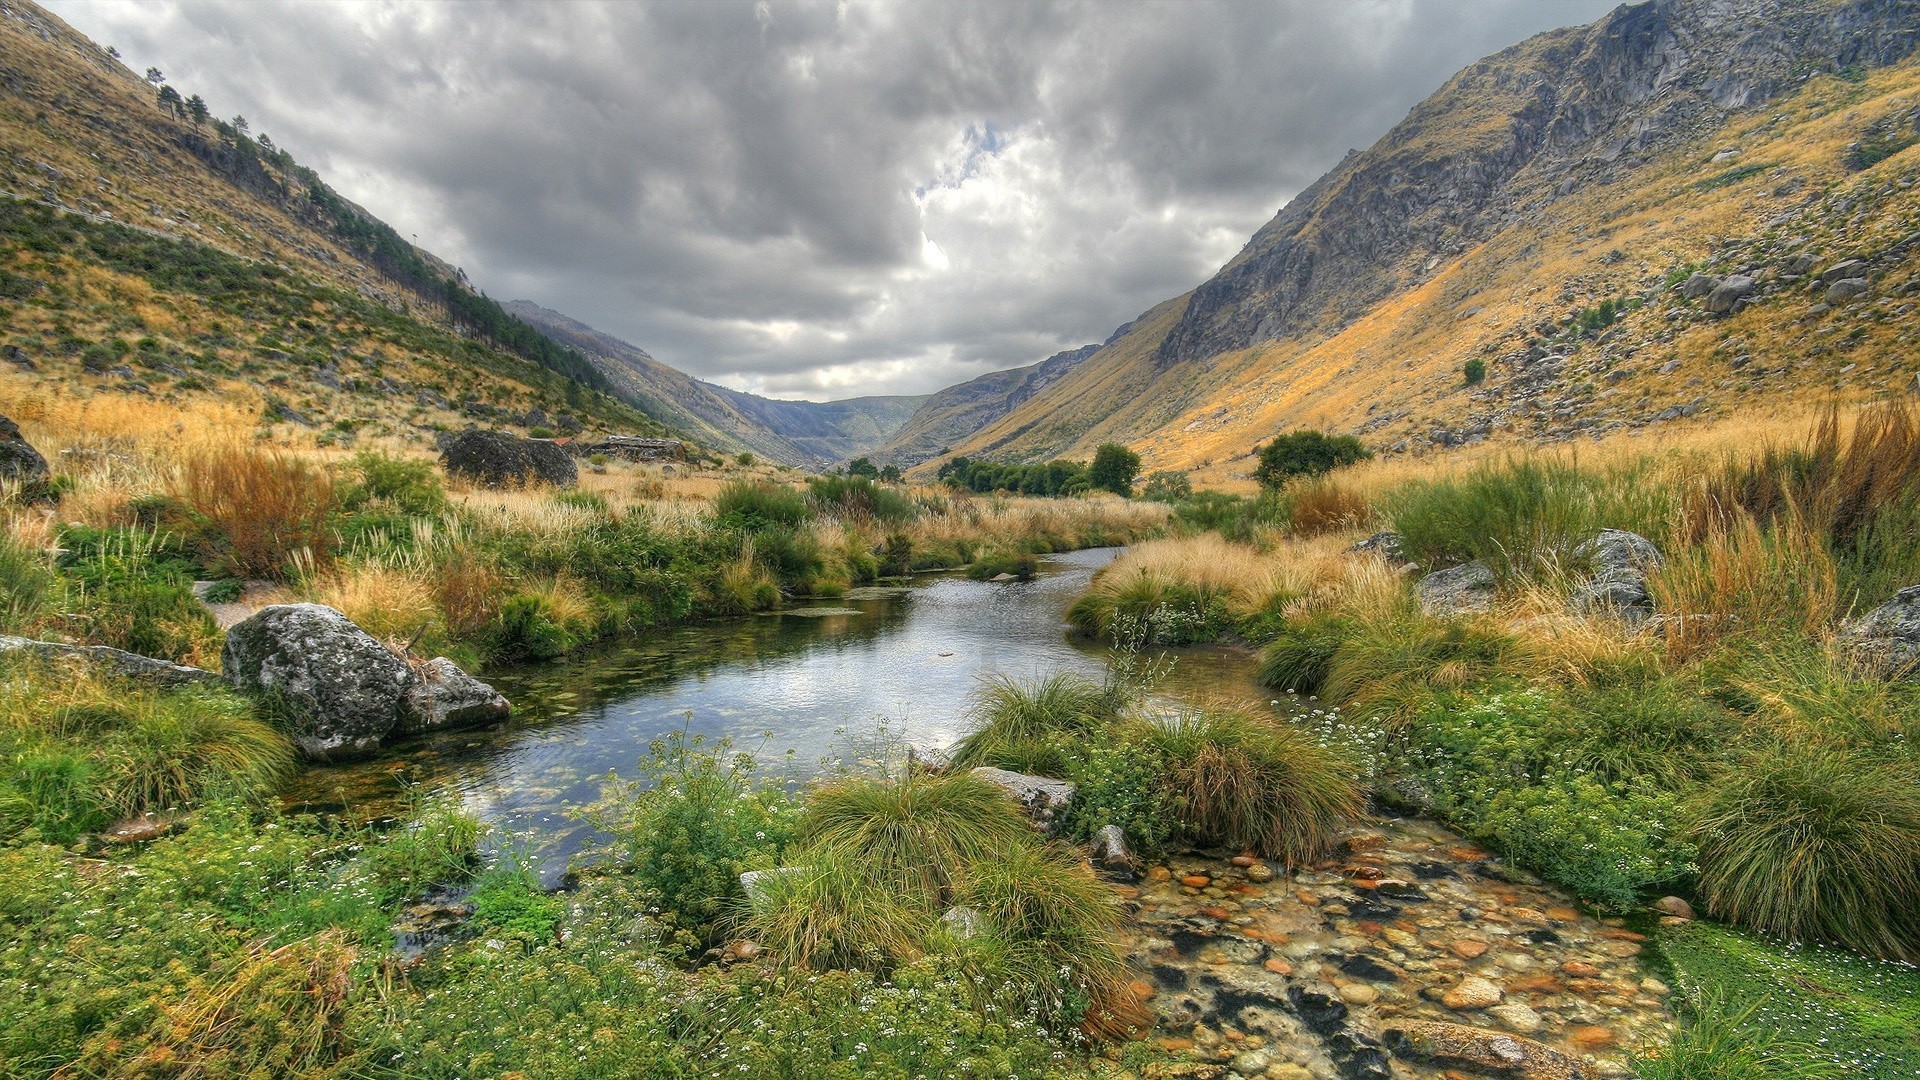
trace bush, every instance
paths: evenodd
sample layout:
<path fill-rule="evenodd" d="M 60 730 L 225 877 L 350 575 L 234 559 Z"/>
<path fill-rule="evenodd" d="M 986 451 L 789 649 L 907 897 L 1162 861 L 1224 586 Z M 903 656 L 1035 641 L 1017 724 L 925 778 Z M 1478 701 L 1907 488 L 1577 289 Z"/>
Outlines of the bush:
<path fill-rule="evenodd" d="M 371 503 L 378 502 L 402 514 L 414 517 L 433 517 L 446 513 L 450 507 L 444 488 L 431 463 L 425 460 L 409 460 L 392 457 L 370 450 L 363 450 L 349 463 L 348 473 L 351 478 L 340 498 L 342 508 L 351 511 L 364 511 Z"/>
<path fill-rule="evenodd" d="M 876 521 L 891 525 L 899 525 L 911 522 L 919 516 L 920 508 L 911 498 L 894 489 L 878 483 L 863 475 L 850 476 L 824 476 L 810 480 L 807 500 L 816 511 L 858 521 Z"/>
<path fill-rule="evenodd" d="M 720 936 L 743 896 L 738 876 L 746 870 L 773 866 L 794 832 L 795 809 L 783 789 L 758 778 L 750 755 L 730 753 L 730 744 L 723 739 L 710 750 L 702 737 L 676 733 L 653 743 L 634 780 L 611 784 L 603 801 L 594 808 L 589 820 L 613 836 L 612 851 L 650 890 L 660 911 L 680 933 L 681 946 L 704 946 Z"/>
<path fill-rule="evenodd" d="M 1309 537 L 1362 528 L 1371 517 L 1371 508 L 1365 496 L 1358 492 L 1323 479 L 1316 478 L 1290 487 L 1281 495 L 1290 532 L 1298 536 Z"/>
<path fill-rule="evenodd" d="M 69 526 L 59 532 L 66 549 L 59 562 L 73 585 L 69 613 L 85 640 L 149 656 L 201 664 L 218 648 L 219 630 L 212 617 L 192 594 L 189 576 L 192 566 L 171 537 L 138 529 L 100 530 Z"/>
<path fill-rule="evenodd" d="M 792 530 L 805 523 L 809 516 L 807 497 L 785 486 L 737 479 L 724 485 L 714 501 L 714 513 L 721 526 L 755 532 L 777 528 Z"/>
<path fill-rule="evenodd" d="M 1464 384 L 1469 387 L 1476 386 L 1483 382 L 1487 373 L 1487 365 L 1483 359 L 1476 357 L 1467 360 L 1463 366 L 1463 374 Z"/>
<path fill-rule="evenodd" d="M 1792 940 L 1831 941 L 1867 953 L 1909 963 L 1920 962 L 1920 771 L 1909 761 L 1889 760 L 1866 753 L 1799 744 L 1785 744 L 1762 750 L 1725 773 L 1704 796 L 1695 827 L 1700 847 L 1700 889 L 1711 913 Z"/>
<path fill-rule="evenodd" d="M 1317 696 L 1325 685 L 1334 656 L 1352 632 L 1353 623 L 1345 617 L 1325 612 L 1314 612 L 1285 622 L 1278 635 L 1260 653 L 1257 677 L 1262 685 L 1291 693 Z"/>
<path fill-rule="evenodd" d="M 1157 471 L 1146 476 L 1140 497 L 1147 500 L 1173 504 L 1177 504 L 1193 497 L 1194 490 L 1190 479 L 1186 471 Z"/>
<path fill-rule="evenodd" d="M 1141 463 L 1139 455 L 1122 444 L 1104 443 L 1097 447 L 1094 459 L 1088 469 L 1087 480 L 1092 487 L 1109 491 L 1123 497 L 1129 497 Z"/>
<path fill-rule="evenodd" d="M 1353 465 L 1373 455 L 1352 435 L 1328 436 L 1318 430 L 1302 429 L 1278 437 L 1258 450 L 1259 461 L 1254 476 L 1263 488 L 1279 490 L 1295 478 L 1320 476 L 1334 469 Z"/>
<path fill-rule="evenodd" d="M 1644 462 L 1604 472 L 1583 468 L 1570 459 L 1538 457 L 1477 465 L 1461 477 L 1418 481 L 1395 488 L 1385 506 L 1409 558 L 1423 566 L 1442 567 L 1481 558 L 1501 574 L 1532 573 L 1544 568 L 1577 568 L 1576 548 L 1606 526 L 1660 537 L 1676 505 L 1672 492 L 1651 474 L 1651 466 Z"/>
<path fill-rule="evenodd" d="M 988 765 L 1058 777 L 1067 776 L 1069 755 L 1090 740 L 1116 718 L 1121 704 L 1112 691 L 1071 673 L 1059 673 L 1044 679 L 1024 682 L 1002 675 L 991 676 L 975 697 L 969 713 L 979 726 L 955 747 L 951 762 L 955 770 Z"/>
<path fill-rule="evenodd" d="M 1066 836 L 1087 841 L 1107 825 L 1119 826 L 1139 856 L 1152 857 L 1164 851 L 1172 836 L 1175 821 L 1174 798 L 1166 781 L 1166 763 L 1154 744 L 1112 728 L 1105 733 L 1086 738 L 1076 744 L 1081 753 L 1063 762 L 1066 777 L 1075 783 L 1075 793 L 1063 826 Z"/>
<path fill-rule="evenodd" d="M 331 477 L 294 455 L 275 450 L 228 448 L 187 454 L 181 464 L 177 494 L 189 509 L 212 526 L 212 548 L 205 561 L 226 568 L 230 576 L 282 579 L 294 569 L 297 559 L 304 568 L 324 566 L 331 558 L 336 494 Z"/>
<path fill-rule="evenodd" d="M 1252 849 L 1291 867 L 1322 857 L 1336 843 L 1341 831 L 1362 808 L 1355 767 L 1302 730 L 1235 711 L 1188 712 L 1153 726 L 1150 739 L 1167 763 L 1166 774 L 1181 833 L 1200 844 Z"/>

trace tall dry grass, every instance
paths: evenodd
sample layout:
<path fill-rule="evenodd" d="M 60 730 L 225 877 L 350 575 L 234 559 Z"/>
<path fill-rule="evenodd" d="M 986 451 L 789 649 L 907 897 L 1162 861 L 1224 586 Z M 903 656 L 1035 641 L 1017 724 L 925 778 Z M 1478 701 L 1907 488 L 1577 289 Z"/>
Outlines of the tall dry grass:
<path fill-rule="evenodd" d="M 275 448 L 233 445 L 187 452 L 181 459 L 172 494 L 218 529 L 224 541 L 223 559 L 237 576 L 277 579 L 287 576 L 296 561 L 313 568 L 324 568 L 331 560 L 334 545 L 333 516 L 337 508 L 334 480 L 326 470 L 290 452 Z"/>

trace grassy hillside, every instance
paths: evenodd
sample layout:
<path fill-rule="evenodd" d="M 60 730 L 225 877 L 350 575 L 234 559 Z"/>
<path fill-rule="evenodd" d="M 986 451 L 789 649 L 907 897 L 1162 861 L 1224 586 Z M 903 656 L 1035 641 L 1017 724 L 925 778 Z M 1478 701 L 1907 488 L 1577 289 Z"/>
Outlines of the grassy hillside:
<path fill-rule="evenodd" d="M 1125 440 L 1145 455 L 1147 468 L 1191 468 L 1215 484 L 1246 484 L 1255 443 L 1303 424 L 1354 433 L 1388 454 L 1420 455 L 1468 443 L 1554 442 L 1734 416 L 1792 414 L 1826 398 L 1861 399 L 1906 390 L 1912 382 L 1910 300 L 1920 208 L 1911 191 L 1920 162 L 1912 150 L 1920 66 L 1910 61 L 1879 68 L 1828 63 L 1808 70 L 1781 96 L 1688 125 L 1638 154 L 1579 162 L 1590 174 L 1569 174 L 1566 150 L 1547 152 L 1515 175 L 1492 223 L 1481 213 L 1482 239 L 1463 228 L 1391 267 L 1394 287 L 1382 298 L 1362 284 L 1272 339 L 1190 360 L 1167 339 L 1194 317 L 1145 318 L 1075 373 L 952 451 L 1029 460 L 1084 455 L 1104 439 Z M 1469 68 L 1378 145 L 1345 163 L 1301 201 L 1333 200 L 1376 157 L 1411 186 L 1447 182 L 1445 164 L 1485 160 L 1500 101 L 1488 88 L 1535 78 L 1538 58 L 1565 46 L 1556 33 Z M 1743 309 L 1723 318 L 1678 291 L 1694 271 L 1754 276 L 1758 290 Z M 1850 257 L 1866 258 L 1870 292 L 1854 302 L 1828 306 L 1820 273 Z M 1294 221 L 1291 208 L 1262 233 L 1332 231 L 1341 221 Z M 1462 370 L 1474 358 L 1488 365 L 1486 382 L 1469 388 Z"/>
<path fill-rule="evenodd" d="M 258 410 L 263 422 L 285 422 L 281 437 L 347 442 L 366 431 L 422 442 L 434 431 L 477 423 L 563 430 L 586 424 L 657 434 L 666 427 L 606 395 L 613 387 L 590 364 L 524 325 L 465 283 L 463 273 L 403 241 L 393 230 L 339 196 L 262 134 L 253 137 L 227 122 L 162 107 L 158 90 L 38 7 L 20 3 L 0 12 L 0 294 L 0 338 L 10 373 L 26 377 L 0 390 L 0 410 L 32 414 L 36 397 L 131 393 L 171 401 L 190 414 L 202 404 Z"/>

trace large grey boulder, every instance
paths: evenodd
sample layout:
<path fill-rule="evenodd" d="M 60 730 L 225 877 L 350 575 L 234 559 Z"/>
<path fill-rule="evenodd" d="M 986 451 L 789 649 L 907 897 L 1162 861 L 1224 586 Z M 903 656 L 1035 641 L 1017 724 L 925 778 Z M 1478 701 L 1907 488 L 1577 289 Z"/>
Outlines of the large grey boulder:
<path fill-rule="evenodd" d="M 1606 528 L 1574 549 L 1575 556 L 1589 566 L 1592 575 L 1574 588 L 1572 600 L 1576 610 L 1588 614 L 1614 614 L 1637 624 L 1651 614 L 1653 607 L 1647 584 L 1647 573 L 1662 566 L 1663 560 L 1657 547 L 1645 537 L 1629 531 Z"/>
<path fill-rule="evenodd" d="M 1710 295 L 1721 283 L 1721 279 L 1709 274 L 1696 272 L 1686 279 L 1680 288 L 1683 298 L 1694 299 Z"/>
<path fill-rule="evenodd" d="M 50 477 L 49 467 L 44 457 L 24 439 L 17 425 L 7 417 L 0 415 L 0 482 L 9 482 L 18 486 L 25 493 L 38 494 Z"/>
<path fill-rule="evenodd" d="M 504 721 L 510 716 L 511 706 L 507 699 L 491 686 L 467 673 L 446 657 L 437 657 L 416 670 L 414 681 L 406 693 L 406 709 L 395 733 L 404 735 L 444 728 L 464 728 Z"/>
<path fill-rule="evenodd" d="M 41 641 L 11 636 L 0 636 L 0 654 L 27 654 L 48 658 L 74 658 L 99 668 L 111 676 L 135 679 L 164 686 L 173 687 L 218 680 L 219 676 L 205 670 L 104 646 L 87 646 Z"/>
<path fill-rule="evenodd" d="M 1824 294 L 1824 300 L 1827 304 L 1835 306 L 1848 303 L 1865 296 L 1869 291 L 1869 282 L 1863 278 L 1844 278 L 1833 282 L 1827 288 Z"/>
<path fill-rule="evenodd" d="M 1414 586 L 1420 606 L 1428 614 L 1446 616 L 1491 611 L 1497 586 L 1496 580 L 1490 567 L 1480 559 L 1468 563 L 1427 574 Z"/>
<path fill-rule="evenodd" d="M 333 608 L 311 603 L 269 606 L 229 629 L 223 653 L 223 673 L 231 683 L 244 692 L 273 699 L 281 711 L 290 738 L 306 756 L 320 760 L 340 760 L 374 753 L 399 724 L 416 677 L 407 662 Z"/>
<path fill-rule="evenodd" d="M 1883 677 L 1910 676 L 1920 671 L 1920 584 L 1900 590 L 1892 599 L 1844 625 L 1838 636 L 1838 643 L 1866 668 Z"/>
<path fill-rule="evenodd" d="M 1732 275 L 1723 280 L 1706 298 L 1706 307 L 1709 312 L 1716 314 L 1727 314 L 1733 311 L 1737 303 L 1751 294 L 1755 289 L 1757 284 L 1752 277 L 1744 275 Z"/>
<path fill-rule="evenodd" d="M 1018 802 L 1034 820 L 1051 829 L 1070 806 L 1075 792 L 1075 785 L 1068 781 L 1020 773 L 982 765 L 971 770 L 971 775 L 997 785 Z"/>
<path fill-rule="evenodd" d="M 446 473 L 492 487 L 511 487 L 538 484 L 573 486 L 578 480 L 577 464 L 564 447 L 552 441 L 523 438 L 503 432 L 481 430 L 476 427 L 451 438 L 442 449 L 441 462 Z"/>

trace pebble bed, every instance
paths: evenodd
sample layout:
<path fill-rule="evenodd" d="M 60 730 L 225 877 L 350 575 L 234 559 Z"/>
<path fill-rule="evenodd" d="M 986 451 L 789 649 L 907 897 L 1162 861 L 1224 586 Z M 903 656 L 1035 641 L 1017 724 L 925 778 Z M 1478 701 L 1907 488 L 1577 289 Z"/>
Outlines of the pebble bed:
<path fill-rule="evenodd" d="M 1375 819 L 1348 837 L 1339 858 L 1289 873 L 1250 856 L 1190 854 L 1148 868 L 1134 884 L 1117 886 L 1131 911 L 1126 946 L 1138 979 L 1129 990 L 1154 1016 L 1152 1043 L 1166 1058 L 1142 1070 L 1142 1078 L 1262 1076 L 1271 1080 L 1384 1080 L 1395 1077 L 1629 1077 L 1632 1051 L 1665 1042 L 1673 1025 L 1668 987 L 1642 969 L 1643 937 L 1621 922 L 1580 911 L 1571 899 L 1430 821 Z"/>

